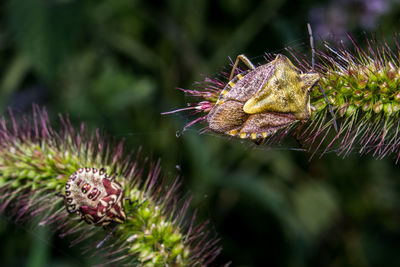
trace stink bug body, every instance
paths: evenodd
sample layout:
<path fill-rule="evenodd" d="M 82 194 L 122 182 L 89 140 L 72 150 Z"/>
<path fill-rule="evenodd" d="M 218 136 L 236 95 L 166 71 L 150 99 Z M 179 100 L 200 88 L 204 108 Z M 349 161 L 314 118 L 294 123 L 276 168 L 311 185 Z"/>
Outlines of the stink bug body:
<path fill-rule="evenodd" d="M 250 138 L 254 140 L 259 140 L 265 138 L 280 129 L 287 126 L 296 121 L 306 121 L 310 116 L 311 110 L 309 91 L 319 79 L 319 75 L 314 72 L 302 73 L 292 64 L 288 58 L 282 55 L 278 54 L 274 60 L 266 64 L 256 67 L 243 55 L 238 56 L 232 70 L 230 80 L 221 93 L 218 100 L 215 105 L 211 110 L 207 117 L 210 129 L 216 132 L 225 134 L 242 138 Z M 234 78 L 233 75 L 240 59 L 251 69 L 238 74 Z"/>
<path fill-rule="evenodd" d="M 72 174 L 69 178 L 65 186 L 65 195 L 64 199 L 67 211 L 70 213 L 76 213 L 82 217 L 88 224 L 92 224 L 100 226 L 104 226 L 109 224 L 113 221 L 121 224 L 126 218 L 123 204 L 124 204 L 123 190 L 122 186 L 118 183 L 106 173 L 105 169 L 87 168 L 81 168 Z"/>

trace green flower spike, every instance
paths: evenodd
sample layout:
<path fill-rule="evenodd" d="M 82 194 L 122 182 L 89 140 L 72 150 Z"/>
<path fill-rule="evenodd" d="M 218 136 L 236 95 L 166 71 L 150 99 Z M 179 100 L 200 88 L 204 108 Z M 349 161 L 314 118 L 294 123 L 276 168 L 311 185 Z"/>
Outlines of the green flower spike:
<path fill-rule="evenodd" d="M 72 127 L 67 117 L 60 117 L 61 128 L 55 131 L 50 125 L 46 110 L 34 106 L 32 118 L 25 117 L 17 118 L 11 111 L 8 121 L 4 117 L 0 122 L 0 212 L 12 212 L 16 221 L 28 220 L 36 216 L 41 216 L 40 226 L 51 226 L 61 233 L 61 237 L 71 235 L 75 238 L 70 245 L 75 245 L 91 237 L 95 237 L 96 243 L 87 247 L 85 252 L 94 255 L 98 255 L 106 259 L 103 263 L 126 264 L 142 266 L 208 266 L 219 253 L 220 248 L 216 246 L 217 240 L 210 238 L 204 224 L 194 225 L 195 216 L 188 216 L 189 200 L 181 201 L 177 193 L 180 183 L 176 178 L 171 184 L 160 180 L 160 162 L 154 163 L 147 160 L 141 163 L 138 150 L 134 159 L 131 154 L 127 157 L 123 152 L 123 143 L 108 142 L 96 131 L 91 135 L 83 123 L 78 130 Z M 89 225 L 76 214 L 69 214 L 64 204 L 64 200 L 59 194 L 64 194 L 66 182 L 72 174 L 83 167 L 95 168 L 99 171 L 102 167 L 109 173 L 115 174 L 115 181 L 122 186 L 127 201 L 123 201 L 126 218 L 119 223 L 113 221 L 106 227 L 107 232 L 100 226 Z M 106 216 L 112 216 L 111 211 Z"/>

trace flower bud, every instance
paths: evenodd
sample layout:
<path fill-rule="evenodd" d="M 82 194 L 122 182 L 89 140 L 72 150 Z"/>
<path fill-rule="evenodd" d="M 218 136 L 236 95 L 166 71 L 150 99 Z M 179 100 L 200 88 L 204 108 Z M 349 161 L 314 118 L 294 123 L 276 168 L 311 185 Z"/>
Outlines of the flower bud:
<path fill-rule="evenodd" d="M 382 111 L 383 107 L 383 106 L 382 102 L 379 101 L 375 103 L 373 107 L 374 112 L 376 113 L 380 113 Z"/>

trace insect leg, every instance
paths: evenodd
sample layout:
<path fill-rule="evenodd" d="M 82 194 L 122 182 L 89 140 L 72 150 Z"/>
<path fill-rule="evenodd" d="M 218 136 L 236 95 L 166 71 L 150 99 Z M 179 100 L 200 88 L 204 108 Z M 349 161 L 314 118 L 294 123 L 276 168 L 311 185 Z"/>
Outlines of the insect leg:
<path fill-rule="evenodd" d="M 119 225 L 116 225 L 111 231 L 102 241 L 98 243 L 96 247 L 97 249 L 101 247 L 113 234 L 118 228 Z"/>
<path fill-rule="evenodd" d="M 229 80 L 229 81 L 232 80 L 233 77 L 238 64 L 240 60 L 248 67 L 252 70 L 256 69 L 255 68 L 255 67 L 251 62 L 245 55 L 241 54 L 242 55 L 238 55 L 235 62 L 230 75 Z"/>
<path fill-rule="evenodd" d="M 334 112 L 333 112 L 330 102 L 327 97 L 321 85 L 319 85 L 320 89 L 324 96 L 326 101 L 327 101 L 330 113 L 333 119 L 333 124 L 336 132 L 338 132 L 338 128 Z"/>
<path fill-rule="evenodd" d="M 118 229 L 119 225 L 116 225 L 111 231 L 102 241 L 98 243 L 96 247 L 97 249 L 101 247 L 113 234 L 117 229 Z M 147 200 L 145 200 L 128 213 L 126 214 L 128 215 L 130 214 L 142 206 Z M 132 204 L 138 202 L 138 200 L 132 201 L 129 199 L 127 199 L 131 205 Z"/>
<path fill-rule="evenodd" d="M 144 200 L 143 202 L 139 204 L 132 210 L 127 213 L 128 216 L 130 214 L 142 206 L 147 200 Z M 129 203 L 131 205 L 135 203 L 136 203 L 140 202 L 138 200 L 132 201 L 130 198 L 126 197 L 125 200 L 127 200 Z"/>
<path fill-rule="evenodd" d="M 144 200 L 143 202 L 138 205 L 132 210 L 127 213 L 127 215 L 131 214 L 132 213 L 142 206 L 147 200 Z M 138 202 L 138 200 L 134 201 L 132 203 Z"/>
<path fill-rule="evenodd" d="M 125 200 L 129 202 L 130 206 L 131 205 L 138 202 L 138 200 L 132 201 L 129 197 L 125 197 Z"/>

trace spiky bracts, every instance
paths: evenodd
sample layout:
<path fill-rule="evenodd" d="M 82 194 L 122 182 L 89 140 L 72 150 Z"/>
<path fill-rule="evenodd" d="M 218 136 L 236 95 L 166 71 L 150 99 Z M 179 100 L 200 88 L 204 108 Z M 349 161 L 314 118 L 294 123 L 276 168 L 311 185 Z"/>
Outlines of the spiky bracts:
<path fill-rule="evenodd" d="M 348 48 L 341 46 L 337 49 L 333 49 L 330 45 L 324 44 L 325 51 L 319 53 L 320 57 L 319 72 L 323 75 L 320 84 L 324 89 L 335 112 L 336 119 L 340 121 L 340 127 L 337 133 L 331 131 L 332 121 L 328 114 L 328 107 L 320 92 L 316 89 L 311 92 L 312 102 L 315 108 L 313 119 L 298 137 L 322 154 L 332 150 L 341 155 L 345 156 L 355 149 L 361 154 L 369 153 L 378 159 L 394 153 L 397 162 L 400 156 L 399 116 L 400 104 L 400 81 L 399 54 L 400 50 L 396 40 L 397 47 L 395 51 L 391 50 L 387 44 L 367 40 L 368 45 L 365 51 L 350 37 L 352 47 Z"/>
<path fill-rule="evenodd" d="M 60 117 L 61 128 L 55 131 L 50 125 L 46 111 L 35 107 L 32 116 L 17 118 L 11 112 L 8 120 L 4 118 L 0 120 L 0 212 L 10 212 L 15 215 L 16 220 L 28 220 L 34 216 L 41 215 L 40 226 L 50 225 L 59 231 L 62 237 L 72 234 L 76 238 L 70 245 L 74 245 L 97 234 L 95 243 L 86 247 L 85 253 L 99 255 L 108 259 L 102 263 L 115 262 L 119 264 L 126 263 L 142 266 L 207 266 L 219 252 L 215 239 L 210 239 L 204 224 L 194 226 L 194 216 L 188 218 L 187 212 L 189 201 L 179 197 L 178 191 L 180 184 L 177 178 L 171 184 L 160 179 L 160 162 L 154 163 L 146 159 L 141 162 L 138 151 L 133 159 L 133 153 L 127 156 L 123 151 L 123 142 L 108 142 L 97 132 L 90 134 L 83 123 L 79 130 L 72 127 L 67 117 Z M 62 198 L 55 194 L 64 193 L 63 189 L 69 176 L 78 169 L 86 166 L 100 168 L 104 167 L 108 172 L 116 175 L 116 180 L 124 187 L 125 195 L 129 200 L 125 202 L 126 220 L 121 223 L 111 238 L 103 243 L 97 250 L 96 245 L 110 232 L 110 228 L 106 232 L 102 227 L 89 225 L 74 214 L 68 215 Z"/>
<path fill-rule="evenodd" d="M 399 60 L 400 48 L 396 39 L 396 50 L 391 50 L 387 44 L 367 40 L 367 49 L 363 49 L 350 37 L 350 47 L 340 45 L 333 47 L 325 42 L 323 50 L 317 50 L 317 62 L 315 70 L 319 73 L 321 78 L 319 82 L 310 93 L 312 109 L 312 117 L 304 123 L 296 122 L 280 130 L 263 140 L 263 144 L 272 145 L 281 144 L 286 137 L 293 136 L 301 143 L 301 147 L 310 152 L 311 157 L 317 154 L 321 155 L 332 151 L 340 155 L 345 156 L 352 151 L 357 151 L 362 154 L 369 153 L 377 158 L 381 158 L 394 153 L 397 162 L 400 157 L 400 138 L 398 134 L 400 130 L 399 112 L 400 108 L 400 64 Z M 200 121 L 206 121 L 207 114 L 215 104 L 222 90 L 228 82 L 228 76 L 223 72 L 217 79 L 206 78 L 205 82 L 199 84 L 196 90 L 184 90 L 184 92 L 200 99 L 197 104 L 193 103 L 189 104 L 191 108 L 197 111 L 191 115 L 203 114 L 184 128 Z M 305 57 L 295 51 L 289 50 L 295 64 L 305 72 L 311 70 L 311 57 Z M 333 119 L 329 112 L 329 106 L 320 89 L 319 84 L 323 88 L 329 100 L 339 127 L 338 132 L 335 132 Z M 263 64 L 269 61 L 271 57 L 267 55 L 267 60 Z M 208 97 L 203 97 L 206 92 Z"/>

